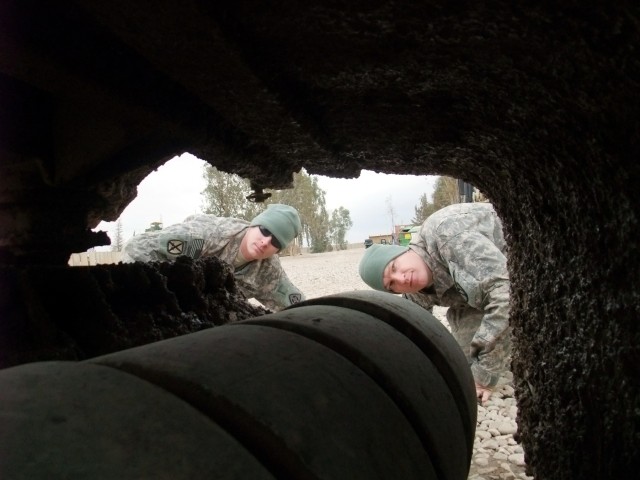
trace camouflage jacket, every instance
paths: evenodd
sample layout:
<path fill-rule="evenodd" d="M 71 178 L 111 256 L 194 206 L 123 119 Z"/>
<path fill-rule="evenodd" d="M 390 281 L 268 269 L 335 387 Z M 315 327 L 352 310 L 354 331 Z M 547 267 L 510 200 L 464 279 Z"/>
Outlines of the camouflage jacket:
<path fill-rule="evenodd" d="M 215 256 L 232 266 L 238 255 L 242 239 L 246 230 L 250 226 L 249 222 L 240 219 L 219 217 L 211 215 L 198 214 L 187 217 L 183 223 L 170 226 L 162 230 L 140 234 L 127 241 L 123 247 L 121 261 L 125 263 L 137 261 L 147 262 L 152 261 L 172 261 L 182 255 L 187 255 L 195 259 L 208 256 Z M 252 261 L 234 269 L 234 277 L 239 288 L 247 298 L 254 298 L 270 309 L 276 311 L 303 300 L 304 296 L 289 280 L 281 265 L 277 254 L 266 259 Z"/>
<path fill-rule="evenodd" d="M 433 284 L 430 288 L 406 296 L 427 309 L 437 304 L 456 309 L 457 317 L 464 319 L 465 315 L 481 315 L 482 319 L 470 346 L 472 371 L 477 382 L 484 385 L 494 385 L 506 364 L 506 357 L 510 354 L 509 303 L 510 284 L 508 275 L 506 254 L 507 248 L 500 221 L 492 206 L 487 203 L 463 203 L 450 206 L 433 213 L 424 223 L 419 234 L 419 239 L 410 245 L 411 249 L 419 254 L 433 272 Z"/>

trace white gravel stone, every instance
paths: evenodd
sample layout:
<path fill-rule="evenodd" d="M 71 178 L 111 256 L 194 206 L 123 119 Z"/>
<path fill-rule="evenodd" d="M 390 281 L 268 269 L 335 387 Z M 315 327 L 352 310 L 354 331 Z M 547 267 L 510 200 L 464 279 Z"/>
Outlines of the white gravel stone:
<path fill-rule="evenodd" d="M 507 422 L 502 422 L 497 425 L 497 430 L 502 434 L 513 434 L 517 432 L 517 427 L 515 423 Z"/>
<path fill-rule="evenodd" d="M 510 385 L 504 385 L 502 388 L 502 393 L 506 396 L 513 397 L 514 395 L 514 388 Z"/>
<path fill-rule="evenodd" d="M 497 450 L 499 446 L 497 442 L 493 439 L 488 439 L 490 440 L 483 441 L 482 444 L 482 448 L 487 449 Z"/>
<path fill-rule="evenodd" d="M 516 465 L 520 466 L 524 466 L 525 465 L 525 461 L 524 454 L 513 454 L 508 458 L 509 462 L 513 463 Z"/>

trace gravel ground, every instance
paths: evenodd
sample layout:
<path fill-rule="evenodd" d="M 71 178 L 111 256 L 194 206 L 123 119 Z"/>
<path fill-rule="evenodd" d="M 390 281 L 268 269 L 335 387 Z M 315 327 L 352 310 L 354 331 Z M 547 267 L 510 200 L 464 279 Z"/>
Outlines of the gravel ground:
<path fill-rule="evenodd" d="M 500 383 L 487 405 L 478 407 L 478 417 L 472 462 L 468 479 L 473 480 L 502 480 L 533 479 L 525 474 L 525 465 L 522 447 L 516 442 L 513 436 L 517 429 L 516 421 L 517 407 L 510 373 Z M 305 254 L 281 258 L 281 262 L 291 281 L 303 291 L 307 298 L 312 298 L 350 291 L 371 289 L 360 279 L 358 272 L 358 264 L 365 248 L 355 248 L 348 250 L 318 254 Z M 448 328 L 445 316 L 446 307 L 434 307 L 434 315 Z"/>

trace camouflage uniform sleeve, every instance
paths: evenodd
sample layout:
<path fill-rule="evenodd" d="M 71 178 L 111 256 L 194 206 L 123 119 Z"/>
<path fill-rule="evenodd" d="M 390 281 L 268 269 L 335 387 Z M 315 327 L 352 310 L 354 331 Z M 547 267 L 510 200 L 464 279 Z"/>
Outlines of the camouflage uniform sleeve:
<path fill-rule="evenodd" d="M 275 311 L 278 311 L 291 305 L 305 300 L 305 296 L 289 279 L 285 272 L 281 270 L 279 277 L 274 286 L 267 291 L 263 289 L 257 294 L 255 298 L 268 308 Z"/>
<path fill-rule="evenodd" d="M 254 298 L 271 310 L 277 311 L 304 300 L 305 296 L 289 279 L 283 269 L 277 256 L 273 256 L 258 263 L 250 263 L 244 268 L 236 271 L 236 280 L 245 295 L 249 298 Z"/>
<path fill-rule="evenodd" d="M 150 232 L 137 235 L 128 240 L 123 246 L 120 261 L 123 263 L 132 263 L 138 261 L 142 262 L 161 261 L 165 261 L 168 259 L 157 249 L 158 237 L 158 232 Z"/>
<path fill-rule="evenodd" d="M 465 232 L 448 239 L 440 248 L 441 255 L 448 263 L 450 273 L 462 294 L 467 296 L 467 304 L 483 313 L 482 321 L 471 342 L 471 369 L 478 384 L 489 386 L 493 386 L 505 369 L 510 353 L 509 301 L 510 287 L 506 257 L 490 239 L 477 232 Z"/>
<path fill-rule="evenodd" d="M 220 252 L 243 227 L 242 223 L 235 219 L 218 218 L 211 215 L 198 214 L 188 217 L 184 222 L 172 225 L 156 232 L 149 232 L 132 237 L 124 246 L 121 261 L 127 263 L 135 261 L 147 262 L 152 261 L 172 261 L 181 256 L 188 256 L 195 259 L 205 256 L 219 256 Z M 229 262 L 231 258 L 221 258 L 221 260 Z"/>

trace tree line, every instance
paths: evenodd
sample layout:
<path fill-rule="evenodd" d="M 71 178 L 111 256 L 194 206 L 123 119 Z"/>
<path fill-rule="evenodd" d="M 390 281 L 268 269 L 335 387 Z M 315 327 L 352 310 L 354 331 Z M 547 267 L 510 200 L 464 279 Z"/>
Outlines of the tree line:
<path fill-rule="evenodd" d="M 423 193 L 414 209 L 414 216 L 410 222 L 414 225 L 420 225 L 433 213 L 451 204 L 460 203 L 460 193 L 457 179 L 445 176 L 441 176 L 437 178 L 433 194 L 433 201 L 429 202 L 427 194 Z M 479 202 L 485 200 L 484 195 L 478 192 L 476 195 Z"/>
<path fill-rule="evenodd" d="M 250 221 L 272 203 L 281 203 L 290 205 L 298 210 L 303 228 L 300 236 L 296 241 L 298 246 L 306 245 L 312 253 L 346 249 L 348 244 L 346 238 L 347 233 L 353 225 L 349 210 L 341 206 L 329 213 L 326 207 L 326 192 L 319 187 L 317 178 L 309 175 L 304 170 L 293 174 L 293 188 L 281 190 L 267 190 L 271 195 L 264 203 L 251 202 L 247 197 L 252 193 L 249 181 L 237 175 L 224 172 L 212 166 L 205 166 L 203 173 L 206 185 L 202 193 L 202 212 L 216 216 L 240 218 Z M 431 203 L 426 192 L 421 195 L 414 209 L 414 215 L 411 221 L 412 225 L 420 225 L 434 212 L 448 205 L 461 202 L 457 179 L 445 176 L 437 177 Z M 112 250 L 117 251 L 121 250 L 123 243 L 121 220 L 116 225 Z M 158 222 L 153 222 L 146 231 L 160 230 L 163 226 Z M 388 209 L 393 221 L 393 207 L 388 199 Z"/>
<path fill-rule="evenodd" d="M 212 166 L 205 166 L 204 171 L 206 186 L 202 193 L 203 197 L 202 212 L 219 216 L 240 218 L 250 221 L 270 204 L 279 203 L 290 205 L 298 210 L 302 225 L 302 231 L 298 241 L 299 246 L 307 245 L 312 253 L 320 253 L 335 249 L 340 250 L 347 248 L 346 234 L 353 224 L 349 210 L 341 206 L 329 213 L 326 207 L 326 192 L 319 187 L 317 178 L 308 175 L 304 170 L 293 174 L 293 188 L 281 190 L 265 190 L 272 195 L 262 203 L 256 203 L 246 199 L 252 192 L 249 181 L 237 175 L 223 172 Z"/>

